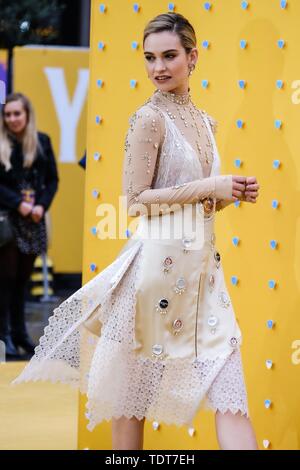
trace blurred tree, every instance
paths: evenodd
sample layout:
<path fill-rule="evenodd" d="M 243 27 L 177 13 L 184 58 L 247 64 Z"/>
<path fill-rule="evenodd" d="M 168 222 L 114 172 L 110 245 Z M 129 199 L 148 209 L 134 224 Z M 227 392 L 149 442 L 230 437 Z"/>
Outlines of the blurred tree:
<path fill-rule="evenodd" d="M 0 0 L 0 48 L 8 49 L 9 58 L 8 61 L 8 87 L 7 91 L 11 92 L 11 74 L 12 50 L 14 46 L 29 44 L 55 44 L 60 35 L 60 30 L 61 16 L 66 6 L 63 1 L 55 0 L 20 0 L 14 1 Z"/>
<path fill-rule="evenodd" d="M 33 44 L 49 44 L 54 43 L 59 34 L 61 15 L 64 10 L 66 5 L 62 2 L 58 0 L 22 0 L 14 1 L 0 0 L 0 47 L 11 49 L 16 45 Z"/>

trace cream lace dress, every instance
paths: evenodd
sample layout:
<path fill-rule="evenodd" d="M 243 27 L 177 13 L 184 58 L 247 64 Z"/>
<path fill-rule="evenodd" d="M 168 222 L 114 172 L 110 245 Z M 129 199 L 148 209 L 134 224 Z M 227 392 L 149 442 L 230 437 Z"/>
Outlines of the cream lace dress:
<path fill-rule="evenodd" d="M 214 223 L 215 213 L 232 202 L 232 175 L 220 175 L 220 160 L 214 137 L 216 122 L 206 112 L 196 108 L 189 94 L 177 95 L 157 90 L 129 119 L 130 126 L 126 135 L 123 174 L 123 194 L 127 196 L 128 215 L 137 215 L 136 210 L 141 204 L 148 209 L 158 204 L 166 208 L 176 203 L 179 208 L 172 216 L 176 217 L 186 204 L 196 209 L 204 220 L 204 244 L 202 248 L 192 250 L 193 241 L 189 238 L 161 243 L 149 243 L 142 235 L 150 219 L 142 214 L 135 236 L 129 240 L 113 262 L 55 309 L 30 361 L 12 383 L 42 380 L 59 381 L 75 387 L 87 395 L 86 415 L 90 432 L 101 421 L 122 416 L 144 418 L 170 424 L 191 426 L 200 407 L 249 415 L 240 350 L 242 337 L 225 283 L 220 254 L 217 250 Z M 203 213 L 204 200 L 213 201 L 213 207 Z M 173 211 L 164 209 L 151 218 L 158 219 Z"/>

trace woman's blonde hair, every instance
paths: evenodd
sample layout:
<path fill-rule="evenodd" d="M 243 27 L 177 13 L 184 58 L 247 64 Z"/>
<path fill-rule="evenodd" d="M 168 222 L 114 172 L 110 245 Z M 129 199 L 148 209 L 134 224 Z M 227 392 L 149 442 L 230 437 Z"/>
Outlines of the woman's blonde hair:
<path fill-rule="evenodd" d="M 23 168 L 30 168 L 36 157 L 37 151 L 41 149 L 38 139 L 34 111 L 30 101 L 26 96 L 21 93 L 12 93 L 6 97 L 6 101 L 2 108 L 0 119 L 0 161 L 4 166 L 6 171 L 9 171 L 12 167 L 11 161 L 12 143 L 9 138 L 9 134 L 12 134 L 7 127 L 4 118 L 5 106 L 12 101 L 21 101 L 22 104 L 27 116 L 27 122 L 22 139 L 22 146 L 24 158 Z"/>
<path fill-rule="evenodd" d="M 196 35 L 195 31 L 193 27 L 187 19 L 182 15 L 178 13 L 172 12 L 167 13 L 158 15 L 151 20 L 146 26 L 144 30 L 143 45 L 144 47 L 145 40 L 150 34 L 164 31 L 168 31 L 176 33 L 179 37 L 182 46 L 188 54 L 191 50 L 191 49 L 196 47 Z"/>

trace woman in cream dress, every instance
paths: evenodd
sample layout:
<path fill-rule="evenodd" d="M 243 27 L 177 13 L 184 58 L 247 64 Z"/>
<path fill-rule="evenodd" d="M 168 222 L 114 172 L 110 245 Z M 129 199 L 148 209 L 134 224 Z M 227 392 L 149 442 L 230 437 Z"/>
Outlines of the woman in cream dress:
<path fill-rule="evenodd" d="M 89 431 L 104 419 L 112 421 L 113 449 L 140 449 L 143 445 L 143 428 L 145 418 L 163 423 L 190 427 L 200 408 L 204 406 L 215 411 L 217 435 L 221 449 L 258 449 L 250 420 L 240 350 L 242 337 L 225 282 L 214 226 L 215 213 L 238 199 L 256 203 L 259 187 L 255 177 L 220 175 L 220 160 L 214 137 L 216 123 L 213 118 L 192 103 L 188 81 L 198 59 L 194 29 L 184 17 L 174 12 L 155 17 L 147 26 L 144 33 L 144 50 L 147 72 L 156 89 L 150 98 L 131 116 L 125 142 L 125 154 L 123 170 L 123 188 L 129 215 L 139 217 L 136 232 L 111 264 L 55 309 L 32 359 L 13 383 L 34 380 L 52 380 L 71 384 L 87 395 L 87 415 Z M 186 216 L 194 225 L 185 226 L 181 236 L 175 236 L 175 229 Z M 161 226 L 170 228 L 167 238 L 161 234 Z"/>

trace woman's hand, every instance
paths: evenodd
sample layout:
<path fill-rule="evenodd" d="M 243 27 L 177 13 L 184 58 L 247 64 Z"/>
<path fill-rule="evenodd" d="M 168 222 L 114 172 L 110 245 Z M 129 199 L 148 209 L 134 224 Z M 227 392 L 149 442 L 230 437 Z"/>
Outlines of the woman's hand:
<path fill-rule="evenodd" d="M 44 214 L 44 207 L 40 205 L 35 205 L 37 206 L 34 206 L 31 212 L 31 217 L 34 222 L 38 223 L 40 221 Z"/>
<path fill-rule="evenodd" d="M 246 185 L 246 178 L 248 177 L 243 176 L 233 175 L 232 178 L 232 194 L 234 201 L 240 200 L 243 197 Z"/>
<path fill-rule="evenodd" d="M 247 177 L 246 180 L 246 186 L 244 194 L 244 200 L 247 202 L 256 203 L 256 200 L 259 194 L 259 192 L 258 191 L 260 187 L 257 181 L 256 177 L 252 176 L 253 177 Z"/>
<path fill-rule="evenodd" d="M 33 205 L 27 202 L 23 201 L 22 201 L 18 207 L 18 212 L 24 217 L 28 216 L 32 211 Z"/>
<path fill-rule="evenodd" d="M 249 177 L 233 175 L 232 180 L 233 184 L 232 189 L 232 194 L 235 201 L 239 200 L 248 202 L 255 203 L 258 196 L 258 190 L 260 187 L 257 181 L 256 177 Z"/>

